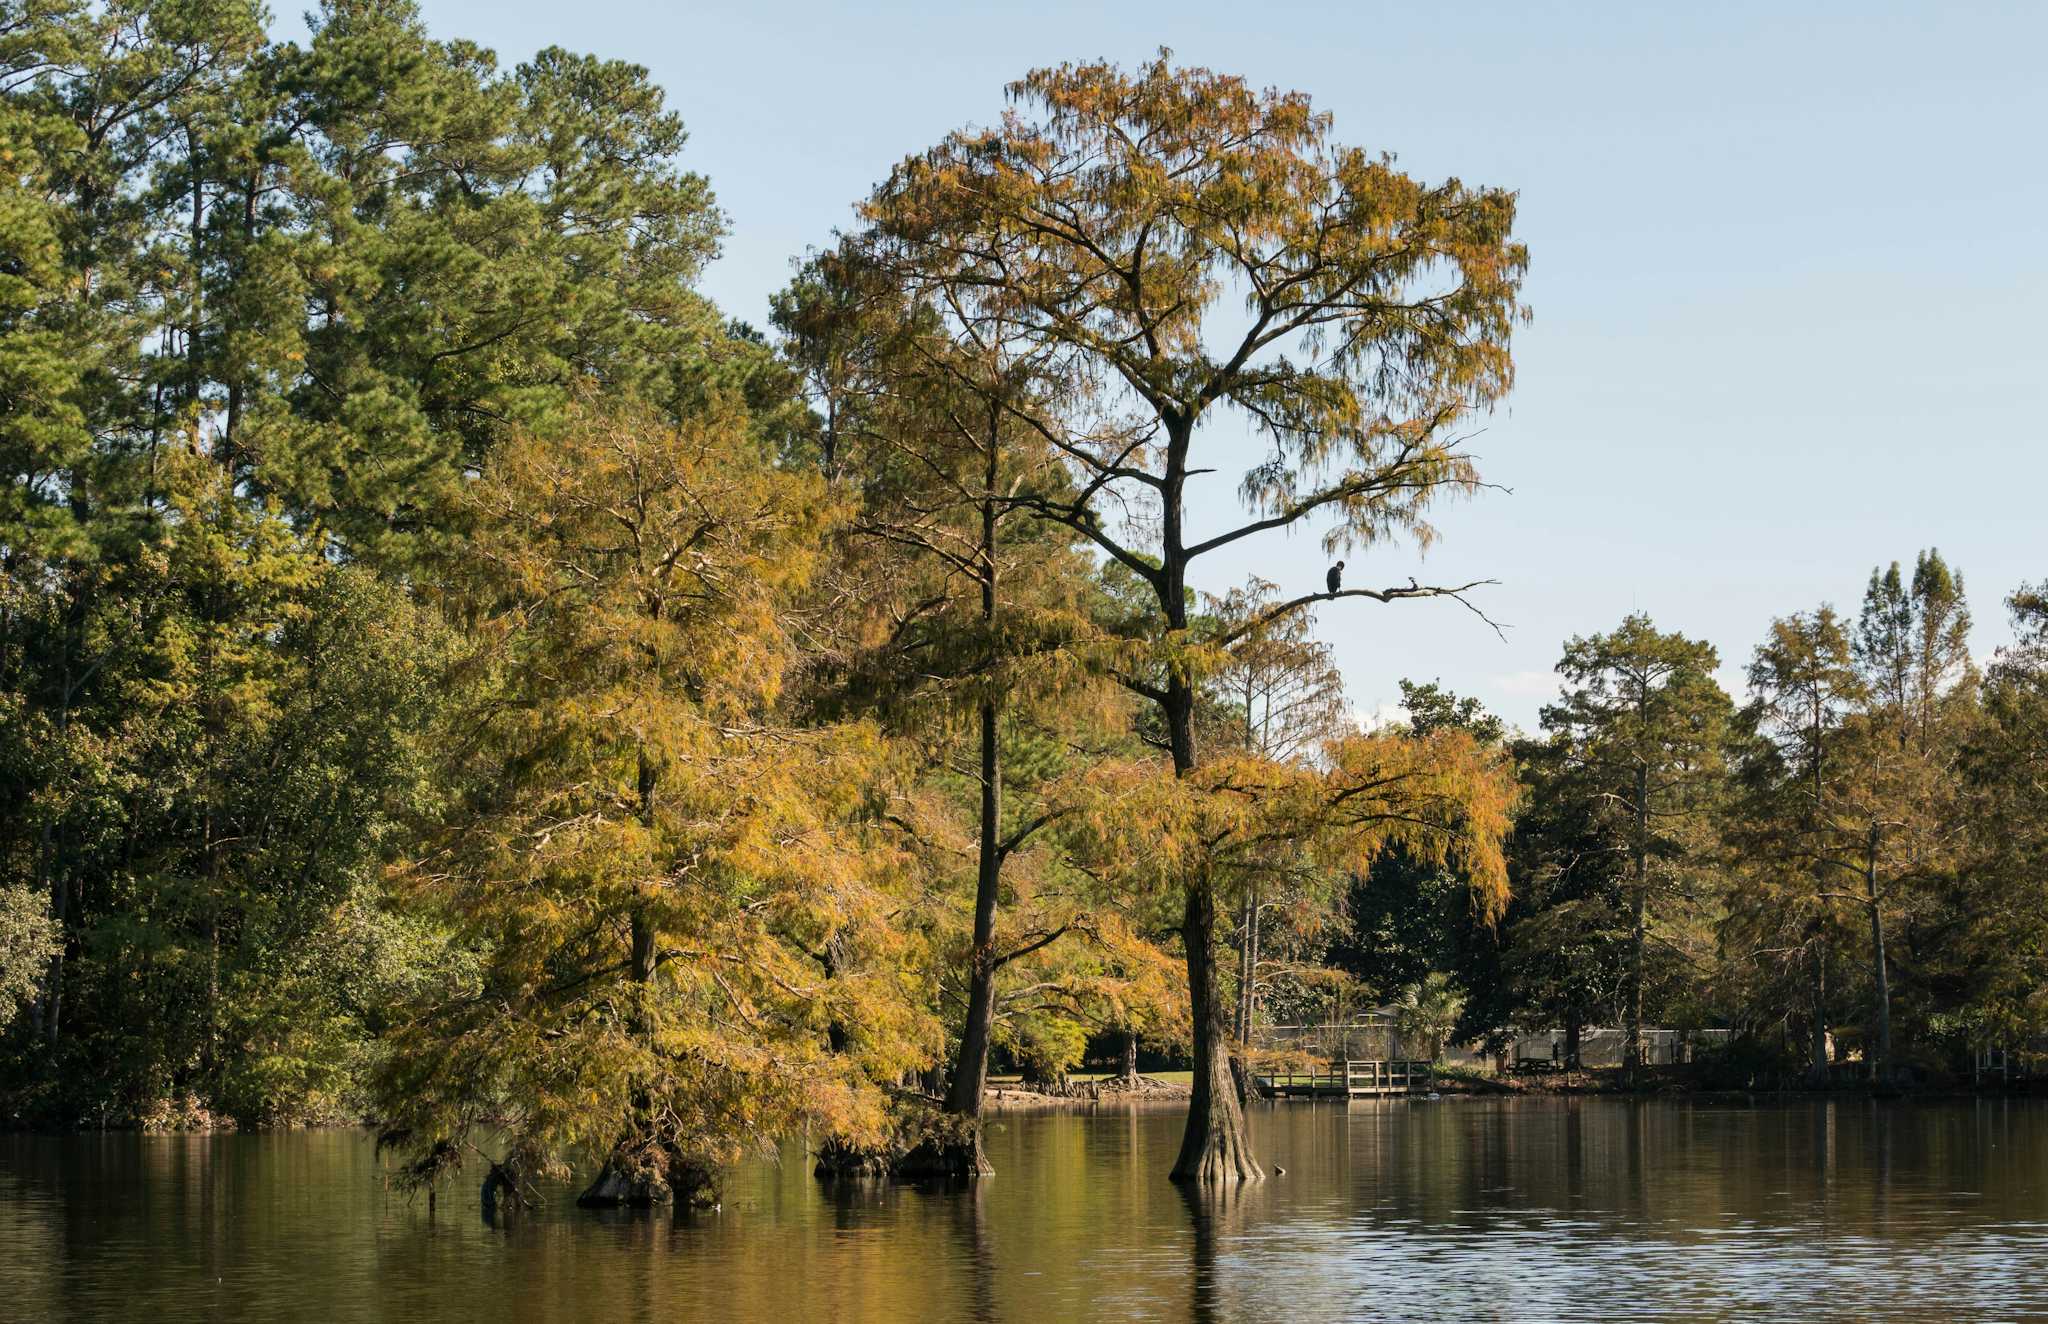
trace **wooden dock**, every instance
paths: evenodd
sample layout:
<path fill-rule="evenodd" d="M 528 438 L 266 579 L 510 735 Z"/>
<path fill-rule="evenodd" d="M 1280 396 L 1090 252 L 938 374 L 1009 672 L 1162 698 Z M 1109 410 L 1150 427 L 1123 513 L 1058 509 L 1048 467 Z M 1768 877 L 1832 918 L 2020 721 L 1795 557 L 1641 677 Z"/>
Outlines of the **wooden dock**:
<path fill-rule="evenodd" d="M 1348 1060 L 1310 1071 L 1254 1073 L 1253 1080 L 1256 1090 L 1267 1098 L 1362 1098 L 1396 1096 L 1430 1091 L 1434 1081 L 1431 1062 L 1404 1060 L 1380 1061 Z"/>

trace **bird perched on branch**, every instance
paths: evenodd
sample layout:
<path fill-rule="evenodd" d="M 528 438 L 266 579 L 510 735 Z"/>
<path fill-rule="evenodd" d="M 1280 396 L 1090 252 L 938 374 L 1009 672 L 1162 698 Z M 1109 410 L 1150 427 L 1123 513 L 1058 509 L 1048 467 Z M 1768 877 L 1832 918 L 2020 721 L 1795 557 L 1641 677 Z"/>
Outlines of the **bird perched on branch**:
<path fill-rule="evenodd" d="M 1342 579 L 1342 572 L 1345 565 L 1345 561 L 1339 560 L 1328 569 L 1326 576 L 1327 592 L 1334 594 L 1340 590 Z"/>

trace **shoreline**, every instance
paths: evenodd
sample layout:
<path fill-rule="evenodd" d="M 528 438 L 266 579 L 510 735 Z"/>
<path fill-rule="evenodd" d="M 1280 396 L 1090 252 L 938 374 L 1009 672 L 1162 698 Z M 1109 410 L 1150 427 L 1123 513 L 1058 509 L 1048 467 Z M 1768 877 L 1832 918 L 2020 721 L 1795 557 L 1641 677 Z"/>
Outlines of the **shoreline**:
<path fill-rule="evenodd" d="M 1111 1077 L 1069 1084 L 1063 1092 L 1043 1090 L 1019 1084 L 991 1084 L 983 1093 L 984 1114 L 1025 1111 L 1083 1110 L 1105 1105 L 1121 1106 L 1148 1106 L 1187 1103 L 1192 1093 L 1190 1086 L 1141 1074 L 1133 1079 Z"/>
<path fill-rule="evenodd" d="M 1729 1103 L 1798 1098 L 1876 1101 L 1951 1101 L 1967 1099 L 2048 1098 L 2048 1087 L 2037 1081 L 2015 1081 L 2002 1085 L 1930 1084 L 1908 1087 L 1688 1086 L 1666 1082 L 1633 1087 L 1597 1079 L 1572 1084 L 1547 1080 L 1526 1083 L 1485 1078 L 1445 1078 L 1430 1090 L 1376 1097 L 1412 1101 L 1482 1098 L 1641 1098 Z M 1125 1080 L 1108 1078 L 1071 1082 L 1062 1093 L 1013 1083 L 991 1084 L 984 1095 L 984 1112 L 987 1116 L 1039 1112 L 1184 1106 L 1192 1095 L 1188 1084 L 1141 1075 L 1135 1088 Z M 335 1130 L 373 1130 L 381 1124 L 373 1118 L 331 1118 L 242 1126 L 229 1119 L 200 1114 L 191 1125 L 166 1125 L 137 1121 L 103 1125 L 35 1123 L 16 1118 L 0 1121 L 0 1134 L 33 1135 L 135 1134 L 177 1136 L 247 1134 L 258 1135 Z M 1353 1102 L 1332 1097 L 1306 1098 L 1268 1097 L 1255 1094 L 1247 1103 L 1279 1104 Z"/>

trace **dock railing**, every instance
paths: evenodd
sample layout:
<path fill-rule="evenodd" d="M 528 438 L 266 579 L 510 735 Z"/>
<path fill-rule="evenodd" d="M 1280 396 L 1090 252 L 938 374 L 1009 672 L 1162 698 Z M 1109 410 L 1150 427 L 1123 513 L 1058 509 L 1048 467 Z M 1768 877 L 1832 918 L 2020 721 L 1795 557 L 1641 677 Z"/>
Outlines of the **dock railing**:
<path fill-rule="evenodd" d="M 1432 1063 L 1413 1060 L 1342 1062 L 1347 1094 L 1371 1093 L 1376 1094 L 1402 1093 L 1427 1090 L 1433 1079 Z"/>
<path fill-rule="evenodd" d="M 1433 1083 L 1433 1063 L 1415 1060 L 1365 1060 L 1341 1059 L 1333 1063 L 1312 1065 L 1306 1069 L 1276 1069 L 1253 1074 L 1256 1087 L 1268 1097 L 1378 1097 L 1428 1091 Z"/>

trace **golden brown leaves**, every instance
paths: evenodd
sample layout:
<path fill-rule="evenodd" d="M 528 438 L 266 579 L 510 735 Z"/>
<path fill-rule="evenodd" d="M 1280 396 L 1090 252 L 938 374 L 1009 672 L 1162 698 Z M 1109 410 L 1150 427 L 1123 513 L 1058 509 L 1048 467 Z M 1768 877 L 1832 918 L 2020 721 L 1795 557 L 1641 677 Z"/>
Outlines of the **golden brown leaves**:
<path fill-rule="evenodd" d="M 562 434 L 516 438 L 472 489 L 475 531 L 446 588 L 450 612 L 473 628 L 463 704 L 448 737 L 446 775 L 461 797 L 429 853 L 404 871 L 409 893 L 458 926 L 483 953 L 483 987 L 430 1009 L 397 1036 L 391 1080 L 399 1120 L 420 1136 L 445 1139 L 484 1117 L 505 1121 L 521 1150 L 547 1158 L 651 1139 L 714 1163 L 803 1121 L 860 1134 L 879 1130 L 883 1113 L 873 1082 L 922 1063 L 934 1038 L 925 1009 L 907 1000 L 896 974 L 912 961 L 891 925 L 894 858 L 867 811 L 886 764 L 878 733 L 861 723 L 798 729 L 777 707 L 794 651 L 785 623 L 790 597 L 807 582 L 833 511 L 818 481 L 768 464 L 736 411 L 718 409 L 676 425 L 635 413 L 588 409 Z"/>
<path fill-rule="evenodd" d="M 1382 852 L 1397 846 L 1417 858 L 1451 865 L 1470 880 L 1476 909 L 1489 920 L 1503 909 L 1509 890 L 1502 849 L 1517 791 L 1512 772 L 1500 754 L 1458 730 L 1419 736 L 1382 732 L 1349 735 L 1328 743 L 1316 763 L 1275 761 L 1241 754 L 1216 758 L 1180 778 L 1159 762 L 1105 764 L 1089 777 L 1077 820 L 1079 849 L 1091 867 L 1141 892 L 1181 886 L 1192 880 L 1237 887 L 1263 874 L 1339 876 L 1363 872 Z"/>

